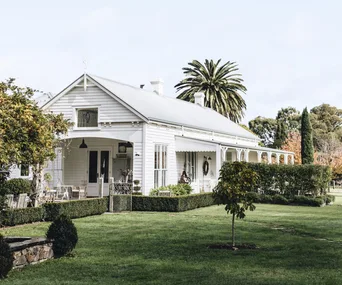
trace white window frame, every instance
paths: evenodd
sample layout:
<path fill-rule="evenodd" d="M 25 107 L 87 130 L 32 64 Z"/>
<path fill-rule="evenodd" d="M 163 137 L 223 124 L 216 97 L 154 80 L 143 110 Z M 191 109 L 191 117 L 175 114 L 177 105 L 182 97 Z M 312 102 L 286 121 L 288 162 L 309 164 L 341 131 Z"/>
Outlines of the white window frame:
<path fill-rule="evenodd" d="M 163 143 L 155 143 L 154 146 L 154 150 L 153 155 L 154 161 L 153 159 L 154 167 L 153 166 L 154 171 L 153 174 L 154 188 L 158 188 L 159 187 L 168 185 L 168 176 L 169 170 L 168 172 L 169 166 L 168 168 L 169 158 L 169 148 L 167 144 Z M 161 167 L 163 166 L 163 154 L 165 151 L 165 162 L 164 164 L 165 168 Z M 156 153 L 157 155 L 157 166 L 156 163 Z M 156 173 L 158 174 L 157 178 L 157 182 L 156 179 Z"/>
<path fill-rule="evenodd" d="M 101 110 L 100 105 L 76 105 L 78 106 L 73 106 L 73 121 L 74 123 L 73 130 L 83 130 L 81 131 L 88 130 L 100 130 L 100 116 Z M 97 124 L 99 125 L 96 127 L 78 127 L 78 110 L 82 110 L 83 109 L 97 109 L 98 113 Z"/>

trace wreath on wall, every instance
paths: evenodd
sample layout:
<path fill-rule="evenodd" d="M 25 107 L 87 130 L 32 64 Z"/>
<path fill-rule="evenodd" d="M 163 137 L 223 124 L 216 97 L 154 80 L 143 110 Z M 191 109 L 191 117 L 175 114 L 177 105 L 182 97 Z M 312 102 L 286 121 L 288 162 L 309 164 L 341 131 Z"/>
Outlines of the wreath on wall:
<path fill-rule="evenodd" d="M 205 177 L 208 173 L 209 171 L 209 164 L 207 160 L 206 159 L 203 163 L 203 173 Z"/>

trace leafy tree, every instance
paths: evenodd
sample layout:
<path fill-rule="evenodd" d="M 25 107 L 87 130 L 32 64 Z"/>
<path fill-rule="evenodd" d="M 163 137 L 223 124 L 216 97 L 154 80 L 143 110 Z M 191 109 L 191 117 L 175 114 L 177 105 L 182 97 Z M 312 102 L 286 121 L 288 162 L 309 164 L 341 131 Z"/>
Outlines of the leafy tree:
<path fill-rule="evenodd" d="M 281 147 L 285 141 L 287 137 L 287 133 L 285 125 L 286 124 L 282 121 L 278 121 L 277 123 L 277 127 L 273 147 L 278 149 L 281 148 Z"/>
<path fill-rule="evenodd" d="M 319 140 L 329 140 L 332 136 L 336 136 L 340 141 L 342 138 L 342 128 L 341 130 L 342 122 L 342 110 L 328 104 L 322 104 L 311 109 L 310 114 L 310 120 L 312 125 L 313 131 L 314 146 L 319 148 Z"/>
<path fill-rule="evenodd" d="M 297 164 L 301 164 L 301 134 L 297 131 L 292 131 L 294 132 L 289 132 L 287 138 L 286 138 L 284 143 L 281 148 L 283 150 L 287 151 L 294 152 L 294 163 Z"/>
<path fill-rule="evenodd" d="M 342 144 L 340 140 L 333 135 L 329 136 L 331 137 L 323 138 L 319 139 L 317 143 L 318 143 L 318 147 L 319 149 L 317 154 L 316 163 L 322 165 L 328 165 L 331 167 L 334 180 L 335 179 L 340 178 L 342 175 Z"/>
<path fill-rule="evenodd" d="M 27 164 L 32 166 L 33 173 L 32 191 L 34 195 L 40 187 L 42 171 L 47 160 L 51 160 L 55 158 L 54 148 L 59 145 L 59 136 L 66 133 L 70 124 L 68 121 L 64 120 L 62 114 L 57 115 L 43 112 L 31 98 L 34 92 L 32 88 L 22 88 L 15 85 L 14 79 L 10 79 L 6 82 L 0 82 L 0 103 L 1 107 L 0 112 L 0 165 L 5 166 L 16 164 Z"/>
<path fill-rule="evenodd" d="M 249 124 L 249 129 L 258 136 L 260 137 L 262 142 L 264 146 L 269 147 L 273 145 L 277 126 L 277 124 L 276 120 L 259 116 L 253 120 L 249 121 L 248 126 Z"/>
<path fill-rule="evenodd" d="M 295 131 L 299 131 L 300 127 L 300 113 L 293 107 L 288 107 L 280 109 L 277 114 L 276 119 L 268 118 L 263 117 L 259 116 L 249 122 L 249 126 L 250 130 L 260 137 L 262 141 L 264 146 L 276 148 L 280 148 L 284 142 L 289 132 Z"/>
<path fill-rule="evenodd" d="M 218 204 L 225 204 L 225 210 L 232 215 L 232 246 L 235 247 L 235 217 L 242 219 L 245 217 L 245 213 L 248 209 L 252 211 L 256 208 L 253 204 L 253 201 L 247 195 L 257 183 L 258 177 L 257 173 L 250 168 L 246 162 L 226 162 L 220 170 L 220 175 L 218 184 L 213 191 L 213 197 Z"/>
<path fill-rule="evenodd" d="M 278 111 L 276 118 L 277 123 L 278 122 L 282 122 L 284 124 L 284 128 L 286 135 L 288 132 L 295 131 L 299 131 L 300 129 L 300 123 L 301 119 L 300 112 L 295 108 L 290 106 L 286 108 L 280 108 L 282 109 Z"/>
<path fill-rule="evenodd" d="M 240 126 L 251 133 L 255 135 L 256 135 L 254 132 L 249 129 L 249 127 L 244 124 L 241 124 L 240 122 L 239 126 Z"/>
<path fill-rule="evenodd" d="M 206 106 L 229 118 L 235 122 L 239 122 L 244 115 L 243 109 L 244 111 L 246 108 L 246 104 L 240 93 L 245 93 L 247 89 L 243 84 L 243 80 L 238 72 L 238 65 L 234 62 L 229 61 L 220 66 L 221 59 L 216 62 L 206 59 L 203 64 L 196 60 L 188 63 L 189 67 L 184 67 L 183 71 L 186 77 L 175 85 L 177 92 L 181 91 L 177 98 L 187 101 L 194 102 L 194 94 L 197 92 L 203 92 L 205 96 L 205 106 Z"/>
<path fill-rule="evenodd" d="M 301 154 L 302 164 L 312 164 L 314 161 L 314 151 L 313 144 L 312 129 L 310 120 L 310 116 L 307 110 L 307 108 L 306 107 L 303 111 L 301 121 L 301 135 L 302 139 L 301 140 Z"/>

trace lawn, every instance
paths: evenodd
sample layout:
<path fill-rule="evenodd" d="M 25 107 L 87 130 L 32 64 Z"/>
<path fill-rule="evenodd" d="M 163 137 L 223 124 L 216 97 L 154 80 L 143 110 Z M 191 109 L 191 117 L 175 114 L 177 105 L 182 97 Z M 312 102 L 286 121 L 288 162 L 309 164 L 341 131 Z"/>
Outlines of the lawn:
<path fill-rule="evenodd" d="M 224 211 L 224 206 L 214 206 L 181 213 L 159 213 L 139 212 L 116 214 L 107 214 L 74 220 L 79 232 L 79 241 L 73 257 L 51 260 L 38 265 L 27 267 L 22 270 L 12 271 L 7 279 L 1 282 L 5 284 L 157 284 L 234 284 L 342 284 L 342 221 L 341 217 L 342 206 L 336 205 L 320 208 L 271 205 L 257 205 L 256 211 L 247 213 L 246 220 L 237 220 L 237 242 L 255 243 L 260 249 L 234 251 L 207 249 L 208 244 L 226 242 L 229 236 L 230 218 Z M 37 236 L 44 235 L 49 223 L 39 223 L 1 230 L 0 233 L 7 235 Z"/>

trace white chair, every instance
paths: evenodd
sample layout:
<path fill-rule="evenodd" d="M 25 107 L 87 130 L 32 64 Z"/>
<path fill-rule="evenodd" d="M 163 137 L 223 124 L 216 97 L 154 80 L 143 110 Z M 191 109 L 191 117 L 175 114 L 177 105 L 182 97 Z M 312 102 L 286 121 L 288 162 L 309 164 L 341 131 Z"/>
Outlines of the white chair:
<path fill-rule="evenodd" d="M 27 193 L 22 193 L 24 194 L 19 194 L 18 205 L 17 203 L 17 208 L 26 208 L 27 206 Z"/>
<path fill-rule="evenodd" d="M 7 194 L 6 197 L 6 203 L 9 208 L 12 208 L 14 203 L 13 204 L 14 200 L 14 195 L 12 194 Z"/>

